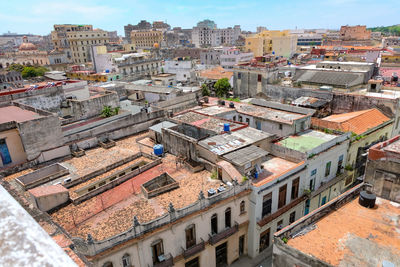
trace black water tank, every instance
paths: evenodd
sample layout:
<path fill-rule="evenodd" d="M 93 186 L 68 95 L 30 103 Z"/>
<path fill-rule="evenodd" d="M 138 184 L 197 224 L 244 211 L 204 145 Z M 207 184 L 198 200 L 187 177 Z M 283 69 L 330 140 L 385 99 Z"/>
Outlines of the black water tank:
<path fill-rule="evenodd" d="M 225 101 L 223 100 L 221 100 L 221 105 L 225 106 L 223 105 L 225 105 Z"/>
<path fill-rule="evenodd" d="M 229 105 L 230 108 L 234 108 L 234 106 L 235 106 L 233 102 L 230 102 Z"/>
<path fill-rule="evenodd" d="M 359 200 L 359 204 L 363 206 L 363 207 L 372 208 L 375 206 L 376 197 L 375 194 L 372 193 L 367 191 L 361 191 L 360 193 Z"/>

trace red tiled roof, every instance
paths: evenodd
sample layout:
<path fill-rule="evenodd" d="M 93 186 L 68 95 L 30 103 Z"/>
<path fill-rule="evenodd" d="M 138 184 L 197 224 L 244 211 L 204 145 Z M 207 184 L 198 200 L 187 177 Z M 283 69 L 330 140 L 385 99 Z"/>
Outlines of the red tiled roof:
<path fill-rule="evenodd" d="M 38 197 L 44 196 L 61 193 L 68 193 L 68 190 L 61 185 L 59 184 L 57 185 L 41 186 L 28 190 L 33 196 Z"/>
<path fill-rule="evenodd" d="M 332 129 L 345 132 L 353 132 L 357 134 L 361 134 L 365 132 L 369 129 L 373 128 L 385 122 L 391 120 L 378 110 L 374 108 L 375 109 L 371 109 L 360 111 L 328 116 L 328 117 L 321 119 L 312 118 L 312 124 L 320 127 Z"/>

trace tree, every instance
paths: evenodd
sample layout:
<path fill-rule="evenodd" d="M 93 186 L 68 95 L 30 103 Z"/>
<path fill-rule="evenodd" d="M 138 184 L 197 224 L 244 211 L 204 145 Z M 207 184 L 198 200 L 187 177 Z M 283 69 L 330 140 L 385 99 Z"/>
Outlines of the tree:
<path fill-rule="evenodd" d="M 21 74 L 24 79 L 27 78 L 36 77 L 37 75 L 36 69 L 33 67 L 24 67 L 23 72 L 22 70 Z"/>
<path fill-rule="evenodd" d="M 14 64 L 11 64 L 8 68 L 9 71 L 14 71 L 21 72 L 23 71 L 25 66 L 24 66 L 20 64 L 12 63 Z"/>
<path fill-rule="evenodd" d="M 216 82 L 214 86 L 216 93 L 217 96 L 220 97 L 225 97 L 230 90 L 231 88 L 231 86 L 228 79 L 226 78 L 221 78 Z"/>
<path fill-rule="evenodd" d="M 202 90 L 202 96 L 210 96 L 210 91 L 207 85 L 205 84 L 203 84 L 201 88 Z"/>

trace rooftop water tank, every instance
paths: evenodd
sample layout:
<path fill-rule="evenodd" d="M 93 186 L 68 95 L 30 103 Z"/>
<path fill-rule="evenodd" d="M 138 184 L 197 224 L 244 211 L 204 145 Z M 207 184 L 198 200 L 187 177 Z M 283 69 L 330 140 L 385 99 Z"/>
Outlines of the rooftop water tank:
<path fill-rule="evenodd" d="M 106 68 L 105 73 L 110 73 L 110 71 L 111 70 L 107 69 Z"/>
<path fill-rule="evenodd" d="M 154 145 L 153 150 L 154 148 L 154 154 L 157 156 L 162 156 L 163 154 L 163 145 L 159 144 L 155 144 L 157 145 Z"/>
<path fill-rule="evenodd" d="M 234 108 L 235 106 L 233 102 L 230 102 L 229 105 L 230 108 Z"/>
<path fill-rule="evenodd" d="M 229 123 L 225 123 L 224 126 L 224 132 L 229 132 L 230 130 L 230 124 Z"/>
<path fill-rule="evenodd" d="M 216 190 L 211 188 L 212 189 L 210 189 L 206 192 L 208 192 L 208 197 L 209 197 L 216 194 Z"/>
<path fill-rule="evenodd" d="M 363 207 L 372 208 L 375 206 L 376 197 L 375 194 L 372 193 L 367 191 L 361 191 L 360 193 L 359 200 L 359 204 L 363 206 Z"/>

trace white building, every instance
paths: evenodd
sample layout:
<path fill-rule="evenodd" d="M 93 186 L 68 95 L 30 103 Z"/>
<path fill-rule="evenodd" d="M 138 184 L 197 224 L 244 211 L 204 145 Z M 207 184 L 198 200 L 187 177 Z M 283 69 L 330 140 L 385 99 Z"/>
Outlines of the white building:
<path fill-rule="evenodd" d="M 192 69 L 193 69 L 194 65 L 193 61 L 189 60 L 166 60 L 163 67 L 165 71 L 163 72 L 176 74 L 176 81 L 181 82 L 186 81 L 190 81 Z"/>
<path fill-rule="evenodd" d="M 254 55 L 252 52 L 243 53 L 238 49 L 234 47 L 225 47 L 227 48 L 223 48 L 223 52 L 220 56 L 220 65 L 225 68 L 232 68 L 234 65 L 242 63 L 249 62 L 253 59 Z"/>
<path fill-rule="evenodd" d="M 235 25 L 234 28 L 230 27 L 223 29 L 203 27 L 194 27 L 192 31 L 192 43 L 197 47 L 212 47 L 219 46 L 223 44 L 234 45 L 238 39 L 241 33 L 241 29 L 239 25 Z"/>

